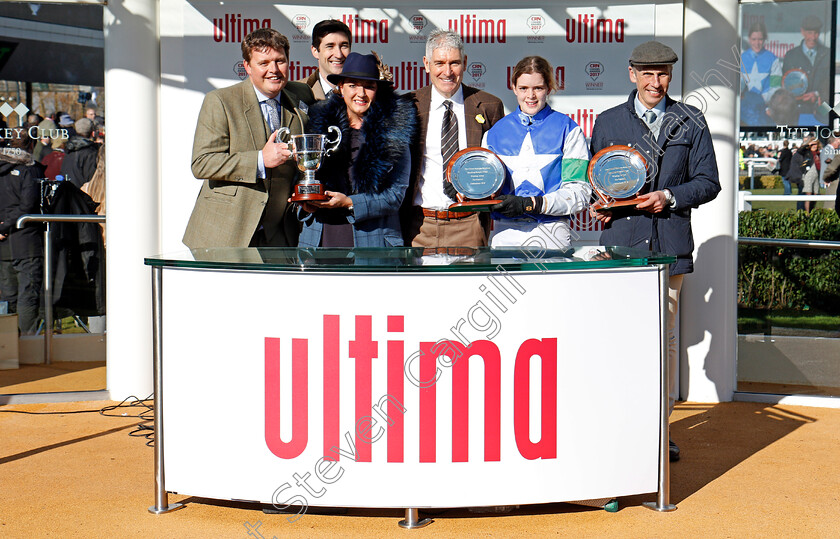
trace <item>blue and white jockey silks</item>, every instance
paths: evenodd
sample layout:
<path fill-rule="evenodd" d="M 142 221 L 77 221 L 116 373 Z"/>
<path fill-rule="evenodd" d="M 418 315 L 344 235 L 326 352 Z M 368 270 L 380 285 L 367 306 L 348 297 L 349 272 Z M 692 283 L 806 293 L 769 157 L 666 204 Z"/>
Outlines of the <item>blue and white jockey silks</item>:
<path fill-rule="evenodd" d="M 751 48 L 741 53 L 741 65 L 742 79 L 746 90 L 761 94 L 767 104 L 771 96 L 781 86 L 782 72 L 782 64 L 779 58 L 767 49 L 762 49 L 757 55 Z"/>
<path fill-rule="evenodd" d="M 491 245 L 526 245 L 532 236 L 542 237 L 548 248 L 567 247 L 571 241 L 568 216 L 583 210 L 589 202 L 591 188 L 587 179 L 587 171 L 590 155 L 584 135 L 580 127 L 569 117 L 546 106 L 534 116 L 528 116 L 518 109 L 497 122 L 486 134 L 484 146 L 497 154 L 506 165 L 508 177 L 501 193 L 522 196 L 543 196 L 543 206 L 539 216 L 526 215 L 521 218 L 507 218 L 493 213 L 494 229 L 491 235 Z"/>

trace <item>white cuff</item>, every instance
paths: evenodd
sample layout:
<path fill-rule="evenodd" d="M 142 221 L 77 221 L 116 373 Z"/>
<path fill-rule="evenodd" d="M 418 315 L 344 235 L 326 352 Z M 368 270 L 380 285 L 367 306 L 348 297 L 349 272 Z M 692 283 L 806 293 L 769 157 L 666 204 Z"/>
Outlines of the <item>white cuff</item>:
<path fill-rule="evenodd" d="M 262 179 L 266 179 L 266 171 L 264 163 L 263 154 L 261 149 L 258 153 L 258 177 Z"/>

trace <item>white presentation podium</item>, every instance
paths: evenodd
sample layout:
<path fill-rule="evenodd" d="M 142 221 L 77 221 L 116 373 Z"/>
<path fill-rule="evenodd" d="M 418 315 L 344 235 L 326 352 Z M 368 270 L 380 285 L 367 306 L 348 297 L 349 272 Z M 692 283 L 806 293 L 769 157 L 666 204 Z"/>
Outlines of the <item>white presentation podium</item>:
<path fill-rule="evenodd" d="M 667 362 L 666 331 L 668 268 L 674 257 L 622 248 L 587 247 L 561 251 L 521 249 L 452 249 L 442 252 L 419 249 L 210 249 L 146 258 L 153 276 L 155 355 L 155 505 L 149 509 L 158 514 L 173 509 L 166 493 L 271 504 L 296 514 L 310 506 L 406 508 L 405 527 L 418 527 L 418 509 L 516 505 L 600 499 L 656 492 L 655 510 L 669 509 Z"/>

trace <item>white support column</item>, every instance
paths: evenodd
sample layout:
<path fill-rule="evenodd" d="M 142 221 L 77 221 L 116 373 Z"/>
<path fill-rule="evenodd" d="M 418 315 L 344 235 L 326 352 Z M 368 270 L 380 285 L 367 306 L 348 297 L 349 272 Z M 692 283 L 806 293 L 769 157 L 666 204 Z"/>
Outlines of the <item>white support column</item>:
<path fill-rule="evenodd" d="M 159 252 L 159 110 L 160 54 L 158 4 L 157 0 L 110 0 L 104 9 L 106 116 L 108 122 L 106 175 L 107 181 L 107 387 L 113 400 L 121 400 L 131 394 L 143 399 L 152 392 L 151 276 L 149 268 L 143 265 L 143 258 Z"/>
<path fill-rule="evenodd" d="M 739 81 L 739 67 L 738 1 L 732 0 L 686 0 L 682 73 L 684 101 L 703 110 L 713 137 L 722 189 L 716 200 L 702 206 L 691 214 L 695 245 L 695 271 L 684 280 L 680 308 L 681 396 L 691 401 L 715 402 L 732 400 L 736 374 L 736 312 L 737 241 L 735 214 L 737 187 L 737 96 Z"/>

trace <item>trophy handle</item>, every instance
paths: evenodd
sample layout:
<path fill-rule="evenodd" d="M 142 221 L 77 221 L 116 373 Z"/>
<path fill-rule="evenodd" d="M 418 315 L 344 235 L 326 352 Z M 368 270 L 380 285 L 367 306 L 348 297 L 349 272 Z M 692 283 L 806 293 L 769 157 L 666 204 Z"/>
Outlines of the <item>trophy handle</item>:
<path fill-rule="evenodd" d="M 327 133 L 335 135 L 335 140 L 331 140 L 327 137 L 325 146 L 326 148 L 325 155 L 329 156 L 340 144 L 342 139 L 341 129 L 336 126 L 330 126 Z"/>
<path fill-rule="evenodd" d="M 278 143 L 283 142 L 283 137 L 287 136 L 285 135 L 290 135 L 290 129 L 287 127 L 280 127 L 282 128 L 278 129 L 277 134 L 275 138 L 275 142 Z"/>

